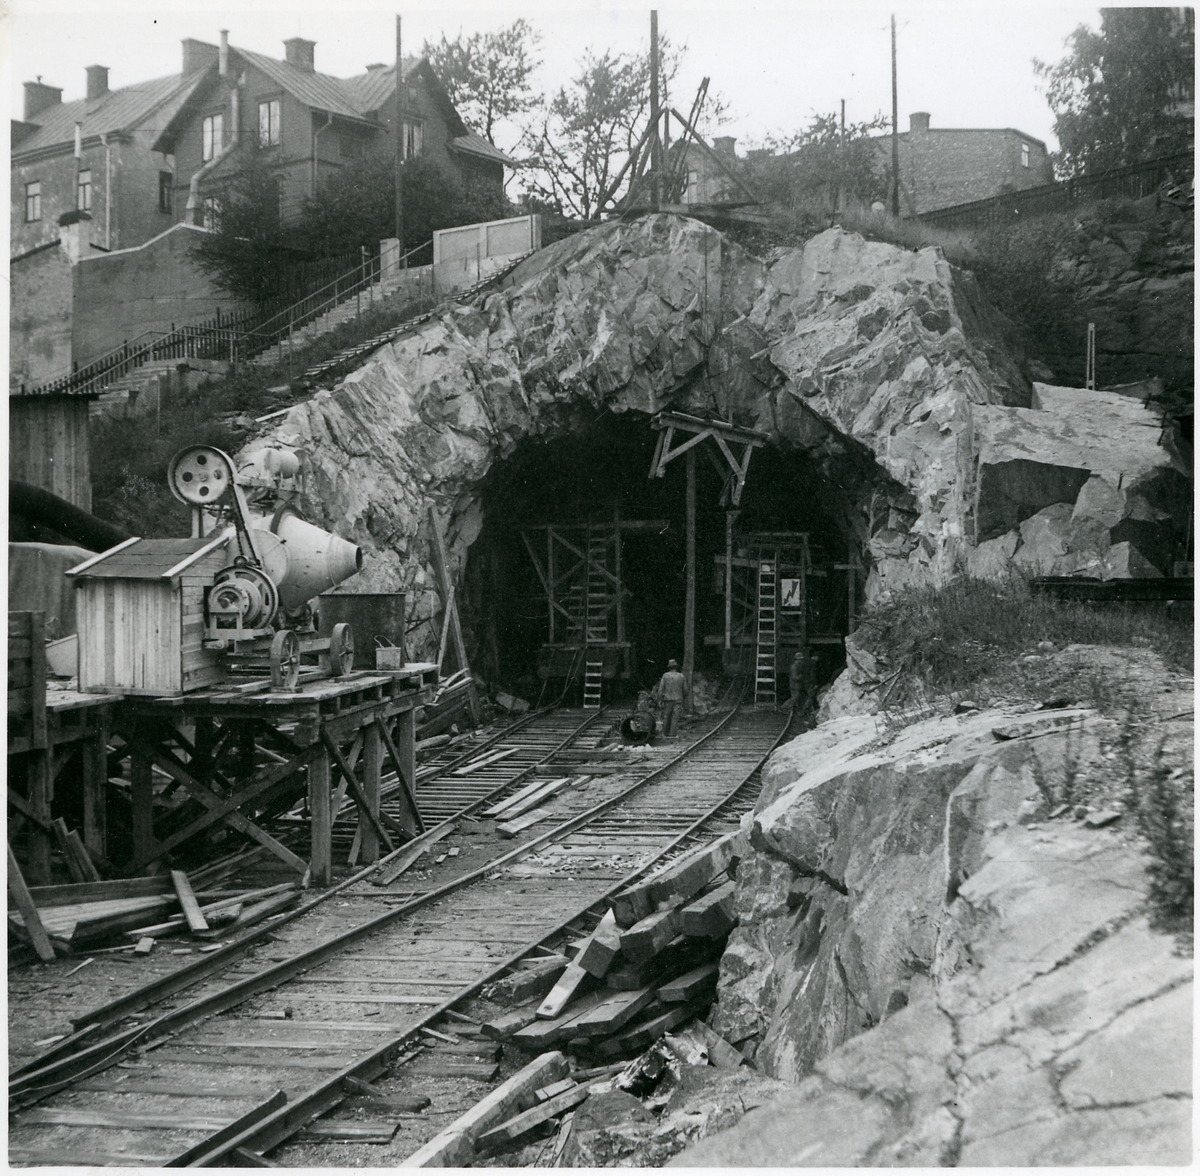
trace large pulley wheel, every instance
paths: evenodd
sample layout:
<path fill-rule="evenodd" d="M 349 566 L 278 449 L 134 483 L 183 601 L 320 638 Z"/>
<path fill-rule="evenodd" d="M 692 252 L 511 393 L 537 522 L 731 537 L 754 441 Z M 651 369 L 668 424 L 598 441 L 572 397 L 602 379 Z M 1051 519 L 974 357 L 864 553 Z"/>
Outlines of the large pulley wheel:
<path fill-rule="evenodd" d="M 272 641 L 270 652 L 271 683 L 273 688 L 283 690 L 294 690 L 299 680 L 301 660 L 301 653 L 299 640 L 294 630 L 284 629 L 276 633 Z"/>
<path fill-rule="evenodd" d="M 351 626 L 347 623 L 338 623 L 333 627 L 330 639 L 329 654 L 331 673 L 334 678 L 348 675 L 353 669 L 354 657 L 354 641 Z"/>
<path fill-rule="evenodd" d="M 176 499 L 195 505 L 208 505 L 216 502 L 229 490 L 234 480 L 234 469 L 232 461 L 223 451 L 211 446 L 192 446 L 181 451 L 172 458 L 168 470 L 168 486 Z"/>

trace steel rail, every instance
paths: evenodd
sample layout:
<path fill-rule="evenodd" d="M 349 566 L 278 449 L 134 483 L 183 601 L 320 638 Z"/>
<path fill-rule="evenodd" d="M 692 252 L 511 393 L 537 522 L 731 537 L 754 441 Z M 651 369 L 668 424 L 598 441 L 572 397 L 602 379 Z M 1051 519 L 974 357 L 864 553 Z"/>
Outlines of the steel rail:
<path fill-rule="evenodd" d="M 350 1096 L 341 1088 L 349 1078 L 369 1081 L 391 1068 L 413 1038 L 463 1001 L 470 999 L 533 951 L 567 931 L 571 925 L 595 910 L 610 896 L 655 870 L 673 851 L 694 835 L 741 792 L 787 735 L 793 723 L 789 720 L 768 748 L 736 785 L 655 855 L 653 859 L 627 874 L 603 893 L 498 964 L 494 969 L 444 1000 L 405 1031 L 357 1059 L 298 1098 L 271 1113 L 253 1118 L 240 1133 L 213 1140 L 212 1145 L 203 1151 L 203 1142 L 188 1150 L 191 1158 L 177 1166 L 209 1166 L 220 1163 L 239 1148 L 262 1153 L 280 1144 L 297 1131 Z M 724 729 L 737 713 L 736 707 L 725 719 L 673 759 L 618 796 L 595 807 L 605 810 L 684 760 Z M 539 844 L 568 834 L 582 822 L 576 817 L 537 840 Z M 527 853 L 533 842 L 519 848 Z M 483 872 L 492 873 L 495 862 Z"/>
<path fill-rule="evenodd" d="M 423 842 L 429 843 L 440 830 L 495 799 L 575 740 L 605 714 L 607 707 L 590 715 L 553 747 L 546 755 L 383 858 L 239 940 L 72 1021 L 75 1032 L 64 1041 L 10 1073 L 9 1100 L 20 1097 L 22 1105 L 56 1092 L 71 1082 L 100 1071 L 146 1037 L 159 1021 L 136 1026 L 101 1041 L 83 1044 L 93 1033 L 215 974 L 279 928 L 298 919 L 337 894 L 366 879 L 396 857 Z M 554 707 L 524 717 L 441 769 L 440 774 L 531 723 L 535 718 L 553 714 Z M 38 1084 L 48 1081 L 52 1084 L 45 1088 Z"/>

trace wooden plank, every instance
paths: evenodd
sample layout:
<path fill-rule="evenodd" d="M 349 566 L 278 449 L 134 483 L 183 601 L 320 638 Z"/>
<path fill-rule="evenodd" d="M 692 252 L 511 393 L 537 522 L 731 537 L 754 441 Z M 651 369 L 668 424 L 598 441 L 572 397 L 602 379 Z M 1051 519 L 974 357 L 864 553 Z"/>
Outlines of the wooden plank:
<path fill-rule="evenodd" d="M 734 907 L 736 883 L 731 880 L 683 907 L 680 912 L 680 930 L 683 935 L 694 937 L 717 938 L 725 936 L 737 923 Z"/>
<path fill-rule="evenodd" d="M 519 832 L 550 817 L 551 813 L 549 809 L 539 808 L 511 820 L 495 825 L 495 832 L 503 839 L 511 839 Z"/>
<path fill-rule="evenodd" d="M 553 989 L 568 963 L 565 957 L 556 956 L 544 961 L 539 961 L 528 967 L 522 967 L 494 982 L 489 989 L 489 998 L 503 1004 L 520 1004 L 535 997 L 541 998 Z"/>
<path fill-rule="evenodd" d="M 680 936 L 650 960 L 640 965 L 629 965 L 610 970 L 605 979 L 605 984 L 608 988 L 622 991 L 638 988 L 648 984 L 663 983 L 721 954 L 723 941 L 719 939 L 690 939 Z"/>
<path fill-rule="evenodd" d="M 574 1084 L 571 1088 L 508 1120 L 479 1137 L 476 1143 L 476 1150 L 482 1152 L 498 1150 L 511 1145 L 533 1129 L 582 1103 L 590 1094 L 589 1084 Z"/>
<path fill-rule="evenodd" d="M 212 1132 L 227 1126 L 231 1120 L 200 1116 L 191 1116 L 178 1112 L 162 1114 L 110 1111 L 68 1108 L 33 1108 L 22 1112 L 21 1123 L 33 1125 L 115 1128 L 130 1130 L 200 1130 Z"/>
<path fill-rule="evenodd" d="M 399 1125 L 399 1121 L 381 1125 L 377 1122 L 364 1122 L 360 1120 L 317 1120 L 299 1132 L 294 1138 L 300 1142 L 318 1142 L 341 1141 L 365 1144 L 389 1144 Z"/>
<path fill-rule="evenodd" d="M 571 963 L 565 969 L 536 1012 L 537 1018 L 549 1020 L 557 1018 L 572 1000 L 586 993 L 595 984 L 595 978 L 576 963 Z"/>
<path fill-rule="evenodd" d="M 10 1146 L 7 1153 L 9 1163 L 43 1167 L 48 1166 L 81 1166 L 86 1167 L 103 1166 L 126 1167 L 133 1165 L 163 1166 L 170 1157 L 166 1155 L 129 1151 L 111 1152 L 89 1147 L 77 1149 L 54 1147 L 18 1147 Z"/>
<path fill-rule="evenodd" d="M 408 847 L 380 873 L 372 877 L 372 884 L 385 887 L 406 871 L 437 842 L 453 833 L 456 827 L 450 824 L 423 835 L 421 840 Z"/>
<path fill-rule="evenodd" d="M 530 1005 L 508 1011 L 490 1019 L 482 1025 L 483 1034 L 497 1041 L 506 1042 L 512 1040 L 514 1034 L 532 1023 L 536 1020 L 536 1010 Z"/>
<path fill-rule="evenodd" d="M 652 985 L 641 989 L 613 994 L 576 1019 L 571 1026 L 574 1036 L 588 1038 L 612 1035 L 655 999 L 656 991 Z"/>
<path fill-rule="evenodd" d="M 620 949 L 625 958 L 633 965 L 646 963 L 665 947 L 679 934 L 680 916 L 678 909 L 669 909 L 648 915 L 633 926 L 620 934 Z"/>
<path fill-rule="evenodd" d="M 684 903 L 697 894 L 714 878 L 728 868 L 735 856 L 740 834 L 735 831 L 677 860 L 665 869 L 613 896 L 609 902 L 621 927 L 627 927 L 656 910 Z"/>
<path fill-rule="evenodd" d="M 459 1166 L 473 1157 L 475 1140 L 484 1133 L 508 1118 L 533 1091 L 567 1076 L 568 1066 L 565 1056 L 556 1050 L 538 1056 L 399 1165 L 403 1167 Z"/>
<path fill-rule="evenodd" d="M 464 776 L 484 767 L 490 766 L 524 749 L 520 747 L 512 747 L 491 753 L 454 771 L 453 776 Z"/>
<path fill-rule="evenodd" d="M 511 1038 L 512 1043 L 530 1052 L 536 1052 L 569 1040 L 574 1034 L 571 1026 L 577 1018 L 607 998 L 611 994 L 603 989 L 590 992 L 574 1001 L 566 1011 L 553 1020 L 537 1019 L 514 1033 Z"/>
<path fill-rule="evenodd" d="M 608 910 L 596 928 L 585 942 L 575 961 L 580 967 L 598 979 L 602 979 L 608 971 L 621 949 L 621 937 L 612 911 Z"/>
<path fill-rule="evenodd" d="M 69 848 L 79 867 L 80 871 L 84 876 L 85 882 L 100 882 L 100 874 L 87 851 L 77 831 L 73 829 L 67 832 L 67 841 Z"/>
<path fill-rule="evenodd" d="M 405 1066 L 405 1073 L 418 1074 L 433 1077 L 464 1077 L 486 1082 L 494 1081 L 499 1073 L 500 1067 L 498 1063 L 479 1062 L 451 1059 L 440 1060 L 425 1056 Z"/>
<path fill-rule="evenodd" d="M 24 920 L 25 929 L 38 956 L 44 963 L 54 959 L 54 952 L 10 845 L 6 844 L 7 852 L 8 888 Z"/>
<path fill-rule="evenodd" d="M 716 986 L 719 970 L 719 962 L 714 961 L 702 965 L 673 980 L 669 981 L 658 988 L 659 999 L 666 1003 L 682 1003 L 697 997 Z"/>
<path fill-rule="evenodd" d="M 621 1053 L 627 1054 L 648 1048 L 664 1034 L 700 1014 L 709 1002 L 707 997 L 702 1000 L 677 1004 L 670 1008 L 653 1014 L 650 1018 L 628 1027 L 614 1039 L 614 1044 Z"/>
<path fill-rule="evenodd" d="M 180 903 L 182 912 L 189 929 L 193 932 L 209 930 L 208 924 L 204 916 L 201 912 L 196 898 L 186 874 L 182 871 L 172 869 L 171 876 L 175 891 Z"/>

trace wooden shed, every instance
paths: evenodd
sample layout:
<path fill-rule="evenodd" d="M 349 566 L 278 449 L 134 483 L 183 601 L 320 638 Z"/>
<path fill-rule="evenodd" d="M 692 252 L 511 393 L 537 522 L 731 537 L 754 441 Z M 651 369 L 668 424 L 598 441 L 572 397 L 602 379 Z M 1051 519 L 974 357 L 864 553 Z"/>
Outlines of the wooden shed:
<path fill-rule="evenodd" d="M 206 592 L 218 572 L 229 563 L 232 531 L 216 537 L 177 539 L 131 539 L 73 568 L 66 574 L 76 579 L 76 610 L 79 635 L 79 690 L 155 696 L 175 696 L 224 681 L 227 672 L 218 653 L 203 648 Z"/>

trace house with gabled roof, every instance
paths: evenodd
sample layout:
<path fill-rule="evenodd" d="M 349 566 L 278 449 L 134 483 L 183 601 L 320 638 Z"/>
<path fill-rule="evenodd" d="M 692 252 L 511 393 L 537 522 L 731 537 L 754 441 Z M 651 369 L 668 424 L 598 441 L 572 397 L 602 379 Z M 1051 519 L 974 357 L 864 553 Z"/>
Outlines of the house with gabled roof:
<path fill-rule="evenodd" d="M 286 221 L 298 212 L 304 199 L 339 169 L 368 155 L 395 158 L 398 132 L 406 158 L 424 154 L 468 181 L 504 186 L 504 167 L 516 167 L 515 161 L 466 127 L 425 57 L 405 59 L 402 68 L 402 109 L 397 110 L 396 66 L 372 65 L 362 74 L 344 80 L 315 70 L 315 43 L 298 37 L 284 42 L 284 60 L 230 45 L 224 32 L 219 46 L 185 41 L 185 57 L 204 52 L 214 57 L 215 66 L 177 109 L 153 146 L 176 160 L 175 216 L 195 224 L 210 224 L 225 185 L 238 173 L 240 151 L 252 145 L 269 154 L 266 161 L 279 179 L 280 216 Z"/>
<path fill-rule="evenodd" d="M 168 123 L 202 81 L 205 74 L 198 61 L 182 73 L 109 90 L 107 66 L 87 66 L 85 98 L 63 103 L 61 88 L 38 81 L 25 83 L 23 119 L 11 122 L 10 257 L 19 257 L 39 247 L 58 242 L 60 216 L 77 211 L 91 215 L 88 246 L 99 251 L 138 246 L 171 226 L 175 219 L 171 201 L 175 183 L 173 158 L 153 147 Z"/>

